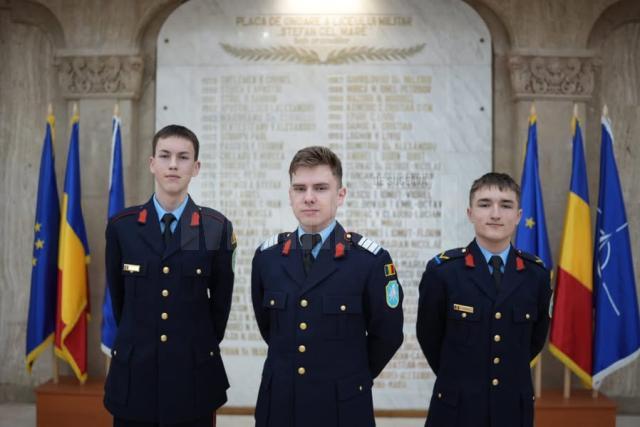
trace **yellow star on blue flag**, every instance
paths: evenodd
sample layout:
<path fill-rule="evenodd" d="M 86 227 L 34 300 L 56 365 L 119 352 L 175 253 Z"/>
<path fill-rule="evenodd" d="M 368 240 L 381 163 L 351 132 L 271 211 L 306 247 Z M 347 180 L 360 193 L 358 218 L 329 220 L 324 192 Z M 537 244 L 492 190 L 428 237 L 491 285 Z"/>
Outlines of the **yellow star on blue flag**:
<path fill-rule="evenodd" d="M 53 131 L 54 119 L 51 112 L 47 120 L 40 164 L 37 199 L 35 210 L 34 232 L 30 296 L 26 340 L 26 367 L 30 371 L 36 359 L 53 340 L 55 327 L 56 301 L 57 303 L 58 246 L 60 219 L 59 199 L 57 191 L 53 145 Z"/>
<path fill-rule="evenodd" d="M 526 221 L 521 221 L 518 226 L 515 244 L 517 248 L 538 256 L 547 268 L 552 269 L 552 262 L 546 226 L 543 199 L 538 169 L 537 136 L 537 116 L 533 107 L 529 121 L 529 130 L 521 182 L 521 204 L 522 214 Z"/>

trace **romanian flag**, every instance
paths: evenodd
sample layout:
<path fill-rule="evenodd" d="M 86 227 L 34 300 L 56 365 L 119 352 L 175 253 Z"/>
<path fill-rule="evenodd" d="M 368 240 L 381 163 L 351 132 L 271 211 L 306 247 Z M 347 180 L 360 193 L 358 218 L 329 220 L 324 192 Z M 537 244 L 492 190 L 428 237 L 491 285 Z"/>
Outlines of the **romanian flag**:
<path fill-rule="evenodd" d="M 80 163 L 79 158 L 79 118 L 75 110 L 71 123 L 72 128 L 67 162 L 62 205 L 62 216 L 60 225 L 58 267 L 58 298 L 56 318 L 55 349 L 56 355 L 68 362 L 78 379 L 84 383 L 87 377 L 87 323 L 89 315 L 89 298 L 87 265 L 89 261 L 89 251 L 81 206 Z"/>
<path fill-rule="evenodd" d="M 108 217 L 109 219 L 124 208 L 124 188 L 122 159 L 121 123 L 116 111 L 112 124 L 112 150 L 110 174 Z M 117 327 L 113 312 L 111 299 L 108 284 L 106 285 L 102 309 L 101 342 L 101 347 L 103 352 L 110 357 L 117 333 Z"/>
<path fill-rule="evenodd" d="M 554 295 L 553 314 L 551 323 L 550 344 L 550 351 L 584 382 L 585 386 L 591 389 L 592 375 L 593 302 L 592 298 L 593 280 L 593 255 L 592 232 L 590 216 L 586 167 L 581 129 L 576 113 L 574 113 L 573 124 L 573 151 L 571 180 L 557 270 L 557 280 Z"/>
<path fill-rule="evenodd" d="M 26 363 L 29 373 L 35 360 L 53 340 L 55 330 L 56 308 L 57 278 L 58 239 L 60 219 L 60 210 L 55 169 L 53 146 L 53 137 L 55 120 L 50 110 L 47 121 L 40 166 L 34 229 L 34 243 L 32 261 L 31 285 L 26 344 Z"/>

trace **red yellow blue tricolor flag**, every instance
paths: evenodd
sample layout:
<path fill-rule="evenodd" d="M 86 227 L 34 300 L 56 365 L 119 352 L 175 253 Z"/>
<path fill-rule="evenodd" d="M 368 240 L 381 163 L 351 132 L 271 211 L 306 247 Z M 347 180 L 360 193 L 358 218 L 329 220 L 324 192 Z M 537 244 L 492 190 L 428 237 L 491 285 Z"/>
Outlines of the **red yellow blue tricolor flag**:
<path fill-rule="evenodd" d="M 79 117 L 75 106 L 71 124 L 71 135 L 66 168 L 60 228 L 58 266 L 58 298 L 56 318 L 55 351 L 57 356 L 68 362 L 77 377 L 83 383 L 87 377 L 87 323 L 89 315 L 89 298 L 87 265 L 89 261 L 89 251 L 81 206 L 80 163 L 79 154 Z"/>
<path fill-rule="evenodd" d="M 40 165 L 34 229 L 34 244 L 33 248 L 31 282 L 26 343 L 26 365 L 29 372 L 38 356 L 52 343 L 54 338 L 56 313 L 58 240 L 60 219 L 60 209 L 56 177 L 53 145 L 55 120 L 50 105 L 47 121 Z"/>
<path fill-rule="evenodd" d="M 573 147 L 571 180 L 557 269 L 557 278 L 554 299 L 550 338 L 550 351 L 568 368 L 581 379 L 587 388 L 591 388 L 592 378 L 593 302 L 592 298 L 593 280 L 593 256 L 592 231 L 590 215 L 586 166 L 581 128 L 576 111 L 573 118 Z"/>

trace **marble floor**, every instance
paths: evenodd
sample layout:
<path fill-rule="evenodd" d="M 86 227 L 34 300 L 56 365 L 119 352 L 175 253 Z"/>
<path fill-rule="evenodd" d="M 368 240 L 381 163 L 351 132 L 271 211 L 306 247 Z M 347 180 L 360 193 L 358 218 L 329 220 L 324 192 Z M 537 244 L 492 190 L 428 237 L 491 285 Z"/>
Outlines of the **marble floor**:
<path fill-rule="evenodd" d="M 0 404 L 0 427 L 34 427 L 36 419 L 35 404 Z M 377 422 L 377 427 L 422 427 L 425 421 L 420 419 L 380 418 L 376 420 Z M 253 418 L 248 416 L 220 416 L 218 419 L 218 427 L 254 427 Z M 618 416 L 617 419 L 616 427 L 640 427 L 640 416 Z"/>

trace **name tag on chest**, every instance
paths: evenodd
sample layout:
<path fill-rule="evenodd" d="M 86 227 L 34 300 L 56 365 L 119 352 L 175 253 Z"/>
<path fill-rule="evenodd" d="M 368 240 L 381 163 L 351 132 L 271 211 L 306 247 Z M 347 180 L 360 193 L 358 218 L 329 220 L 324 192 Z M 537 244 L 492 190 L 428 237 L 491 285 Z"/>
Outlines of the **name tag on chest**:
<path fill-rule="evenodd" d="M 474 313 L 474 307 L 470 306 L 463 305 L 459 304 L 453 304 L 453 307 L 454 311 L 458 311 L 467 313 L 472 314 Z"/>
<path fill-rule="evenodd" d="M 135 273 L 139 273 L 140 271 L 141 266 L 137 264 L 123 264 L 123 271 L 126 272 Z"/>

